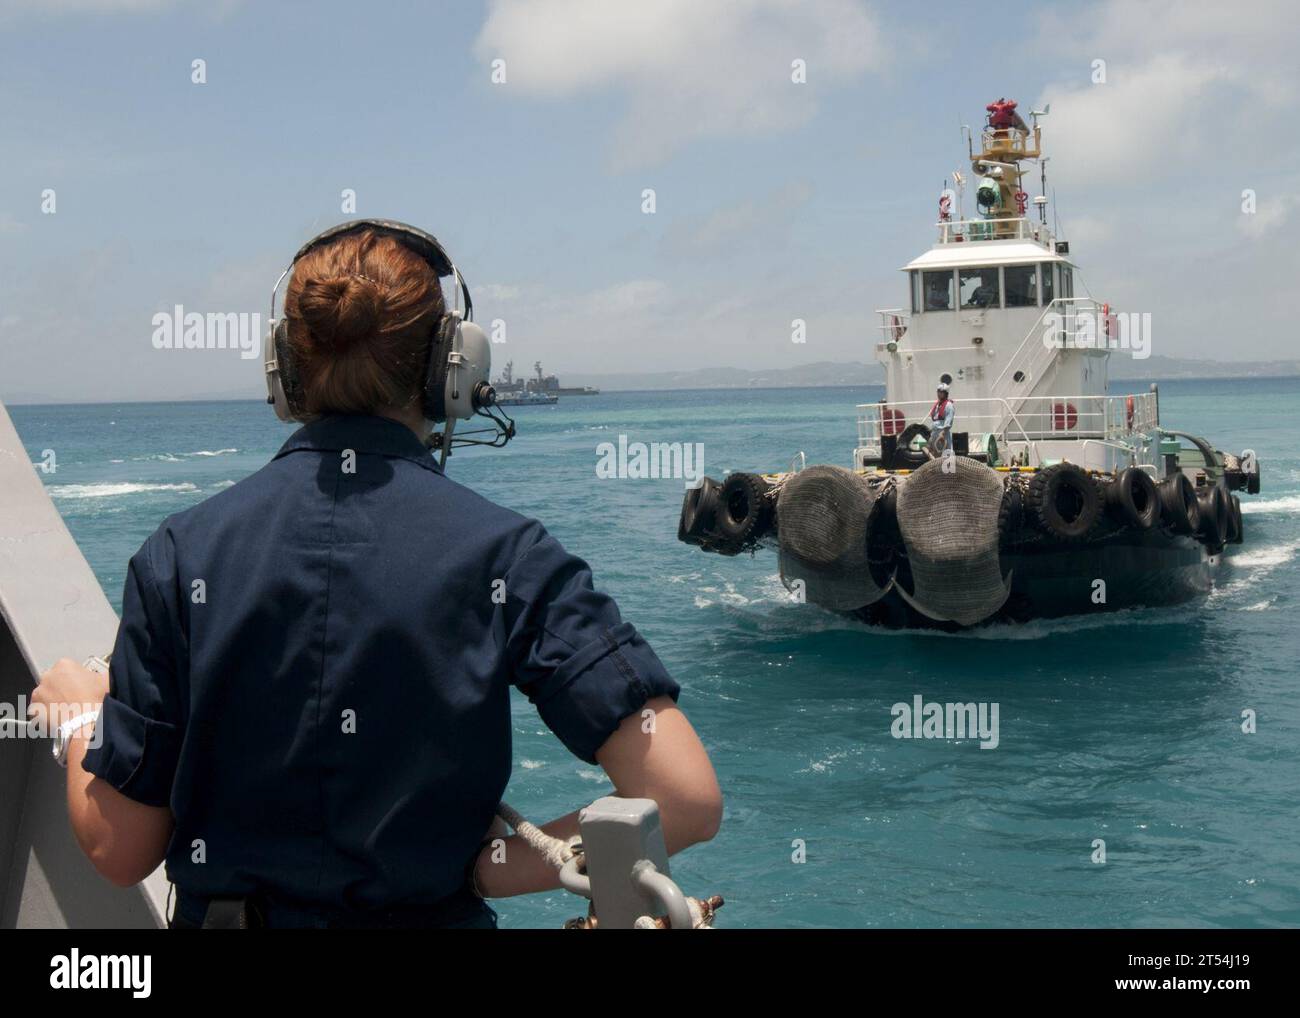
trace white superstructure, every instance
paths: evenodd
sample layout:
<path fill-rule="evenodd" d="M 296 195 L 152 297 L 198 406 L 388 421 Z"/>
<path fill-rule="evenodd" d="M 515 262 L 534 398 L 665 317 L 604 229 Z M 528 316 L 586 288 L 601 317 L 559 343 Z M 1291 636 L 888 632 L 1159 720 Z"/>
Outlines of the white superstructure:
<path fill-rule="evenodd" d="M 902 437 L 909 425 L 925 423 L 940 378 L 949 378 L 956 409 L 954 432 L 966 434 L 968 452 L 1003 465 L 1039 466 L 1065 459 L 1087 468 L 1110 471 L 1136 464 L 1162 477 L 1156 393 L 1108 396 L 1107 362 L 1111 350 L 1127 344 L 1128 321 L 1104 303 L 1077 293 L 1082 287 L 1067 244 L 1053 235 L 1045 221 L 1046 196 L 1031 198 L 1022 188 L 1025 169 L 1020 162 L 1041 159 L 1039 126 L 1028 127 L 1015 112 L 1015 103 L 1002 100 L 989 106 L 989 124 L 981 133 L 982 151 L 971 155 L 978 219 L 952 218 L 953 190 L 942 196 L 936 244 L 905 266 L 909 299 L 904 306 L 880 310 L 882 334 L 874 349 L 886 372 L 886 399 L 859 408 L 859 440 L 854 466 L 861 468 L 880 462 L 883 436 Z"/>

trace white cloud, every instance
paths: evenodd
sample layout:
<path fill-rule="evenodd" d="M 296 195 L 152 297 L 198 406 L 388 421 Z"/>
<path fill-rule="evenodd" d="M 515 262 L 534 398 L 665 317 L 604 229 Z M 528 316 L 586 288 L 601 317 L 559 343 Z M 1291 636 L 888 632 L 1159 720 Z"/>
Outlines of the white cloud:
<path fill-rule="evenodd" d="M 1207 118 L 1200 112 L 1210 100 L 1209 93 L 1233 79 L 1232 73 L 1222 65 L 1177 54 L 1163 54 L 1135 67 L 1110 66 L 1106 84 L 1048 88 L 1041 101 L 1051 104 L 1050 126 L 1053 169 L 1065 172 L 1067 178 L 1087 179 L 1093 182 L 1114 180 L 1158 162 L 1171 162 L 1196 152 L 1204 143 L 1206 132 L 1221 128 L 1216 119 Z"/>
<path fill-rule="evenodd" d="M 506 302 L 518 299 L 523 293 L 522 288 L 516 285 L 491 283 L 477 284 L 472 287 L 472 293 L 477 299 L 498 302 Z"/>
<path fill-rule="evenodd" d="M 1095 248 L 1114 239 L 1115 233 L 1115 223 L 1099 216 L 1071 216 L 1067 225 L 1069 240 L 1078 249 L 1086 250 Z"/>
<path fill-rule="evenodd" d="M 1272 233 L 1286 223 L 1300 206 L 1300 198 L 1293 187 L 1284 192 L 1266 194 L 1257 198 L 1256 212 L 1250 214 L 1242 213 L 1238 220 L 1238 230 L 1247 238 L 1256 240 Z"/>
<path fill-rule="evenodd" d="M 808 202 L 813 193 L 810 185 L 802 181 L 796 181 L 782 187 L 758 200 L 751 199 L 721 207 L 701 220 L 680 217 L 669 228 L 664 239 L 664 249 L 670 257 L 725 255 L 733 252 L 759 233 L 786 230 L 798 210 Z"/>
<path fill-rule="evenodd" d="M 707 136 L 747 136 L 778 132 L 806 122 L 816 110 L 818 89 L 848 81 L 882 65 L 886 54 L 873 16 L 854 0 L 733 0 L 725 4 L 683 0 L 644 0 L 619 4 L 599 0 L 494 0 L 474 48 L 485 65 L 498 58 L 506 60 L 507 83 L 496 87 L 542 97 L 563 97 L 586 91 L 619 91 L 627 99 L 625 112 L 615 131 L 613 161 L 619 169 L 655 163 L 694 139 Z M 792 61 L 806 61 L 808 84 L 791 83 Z"/>
<path fill-rule="evenodd" d="M 1038 43 L 1059 52 L 1059 65 L 1069 69 L 1070 80 L 1046 88 L 1038 104 L 1050 102 L 1051 154 L 1059 177 L 1096 182 L 1112 182 L 1152 167 L 1192 161 L 1281 140 L 1275 117 L 1279 106 L 1289 104 L 1300 84 L 1293 53 L 1300 31 L 1294 1 L 1253 3 L 1237 10 L 1203 0 L 1165 0 L 1141 5 L 1111 0 L 1088 7 L 1058 10 L 1043 17 Z M 1092 83 L 1093 61 L 1105 61 L 1105 83 Z"/>
<path fill-rule="evenodd" d="M 662 306 L 668 290 L 667 284 L 658 279 L 634 279 L 579 293 L 559 294 L 537 284 L 489 284 L 475 288 L 473 292 L 480 299 L 475 303 L 490 302 L 493 315 L 500 308 L 511 314 L 526 308 L 528 315 L 541 319 L 571 321 L 623 315 Z"/>
<path fill-rule="evenodd" d="M 606 326 L 617 322 L 619 316 L 663 307 L 668 293 L 668 287 L 663 281 L 651 279 L 638 279 L 617 284 L 586 293 L 569 303 L 568 308 L 576 318 L 603 321 Z"/>
<path fill-rule="evenodd" d="M 678 284 L 650 278 L 623 281 L 591 291 L 561 291 L 537 282 L 517 283 L 518 299 L 485 303 L 479 320 L 504 319 L 508 327 L 508 342 L 491 350 L 495 372 L 509 360 L 518 365 L 539 360 L 562 377 L 579 373 L 667 371 L 697 366 L 785 367 L 817 360 L 870 360 L 863 343 L 864 329 L 874 329 L 875 317 L 863 310 L 858 269 L 846 265 L 796 289 L 788 287 L 784 267 L 776 266 L 753 279 L 754 286 L 743 289 L 717 289 L 692 283 Z M 792 319 L 806 319 L 809 339 L 806 345 L 791 343 Z M 901 280 L 890 284 L 901 291 Z"/>

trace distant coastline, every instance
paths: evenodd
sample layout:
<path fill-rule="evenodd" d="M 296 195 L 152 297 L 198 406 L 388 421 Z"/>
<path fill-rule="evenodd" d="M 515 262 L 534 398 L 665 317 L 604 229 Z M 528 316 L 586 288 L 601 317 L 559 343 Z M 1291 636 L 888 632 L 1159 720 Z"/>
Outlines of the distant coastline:
<path fill-rule="evenodd" d="M 823 362 L 778 369 L 703 368 L 677 372 L 588 374 L 564 373 L 566 384 L 594 386 L 603 392 L 708 389 L 838 387 L 884 384 L 884 371 L 879 365 L 856 362 Z M 1114 381 L 1144 381 L 1268 377 L 1290 377 L 1300 375 L 1300 360 L 1286 360 L 1229 362 L 1154 356 L 1138 362 L 1116 353 L 1110 360 L 1110 378 Z"/>
<path fill-rule="evenodd" d="M 855 362 L 823 362 L 766 370 L 723 367 L 667 372 L 633 372 L 588 374 L 564 372 L 561 376 L 568 387 L 592 386 L 603 393 L 710 390 L 809 388 L 850 388 L 884 384 L 884 370 L 877 365 Z M 1255 378 L 1287 378 L 1300 376 L 1300 360 L 1241 361 L 1235 362 L 1153 356 L 1138 362 L 1117 354 L 1110 361 L 1111 383 L 1186 380 L 1221 380 Z M 162 401 L 136 398 L 78 400 L 37 393 L 0 393 L 5 405 L 62 405 L 86 403 L 193 402 L 265 401 L 246 389 L 200 393 L 180 399 Z M 577 395 L 564 398 L 566 402 L 581 402 L 595 397 Z"/>

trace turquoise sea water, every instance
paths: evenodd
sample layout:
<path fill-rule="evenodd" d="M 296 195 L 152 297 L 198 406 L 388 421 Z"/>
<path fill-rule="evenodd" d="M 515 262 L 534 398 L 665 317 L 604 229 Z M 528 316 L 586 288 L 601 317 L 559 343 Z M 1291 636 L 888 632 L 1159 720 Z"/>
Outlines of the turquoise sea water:
<path fill-rule="evenodd" d="M 673 860 L 674 874 L 690 894 L 726 896 L 718 926 L 1267 926 L 1300 924 L 1300 704 L 1296 699 L 1300 593 L 1300 455 L 1293 430 L 1277 425 L 1300 395 L 1297 378 L 1165 383 L 1160 390 L 1164 425 L 1205 435 L 1219 448 L 1257 450 L 1265 489 L 1245 502 L 1246 543 L 1223 564 L 1217 589 L 1199 604 L 985 629 L 957 635 L 872 630 L 787 598 L 770 553 L 724 560 L 675 542 L 681 480 L 598 480 L 596 446 L 602 441 L 703 442 L 706 472 L 785 468 L 800 449 L 814 462 L 849 464 L 855 438 L 854 405 L 880 396 L 878 388 L 611 394 L 515 410 L 521 433 L 505 450 L 459 452 L 449 465 L 452 476 L 507 506 L 536 517 L 592 565 L 598 584 L 613 593 L 683 685 L 682 703 L 711 752 L 727 799 L 722 833 Z M 226 403 L 10 407 L 33 462 L 53 448 L 59 470 L 42 478 L 116 607 L 128 557 L 165 516 L 207 497 L 263 465 L 290 432 L 262 404 Z M 521 696 L 514 705 L 515 769 L 508 797 L 526 816 L 548 820 L 606 792 L 602 773 L 568 756 Z M 926 701 L 999 703 L 1000 745 L 983 751 L 975 741 L 894 740 L 890 707 L 920 694 Z M 560 892 L 498 904 L 504 926 L 553 926 L 582 910 L 578 900 Z M 1257 711 L 1258 733 L 1242 734 L 1241 713 Z M 1094 839 L 1106 841 L 1106 863 L 1092 862 Z M 807 861 L 792 862 L 799 841 Z"/>

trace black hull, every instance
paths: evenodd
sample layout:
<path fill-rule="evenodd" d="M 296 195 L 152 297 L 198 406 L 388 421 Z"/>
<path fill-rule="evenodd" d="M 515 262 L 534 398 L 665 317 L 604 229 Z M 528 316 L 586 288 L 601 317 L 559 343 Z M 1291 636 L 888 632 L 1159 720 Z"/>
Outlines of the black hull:
<path fill-rule="evenodd" d="M 999 622 L 1017 622 L 1151 606 L 1165 606 L 1184 603 L 1206 595 L 1212 587 L 1214 567 L 1218 561 L 1199 541 L 1157 528 L 1143 532 L 1123 531 L 1084 543 L 1036 542 L 1008 548 L 1001 555 L 1002 569 L 1012 575 L 1012 594 L 1001 610 L 981 625 Z M 871 624 L 900 628 L 925 628 L 955 631 L 965 627 L 933 620 L 913 609 L 896 591 L 891 591 L 880 602 L 849 614 Z"/>

